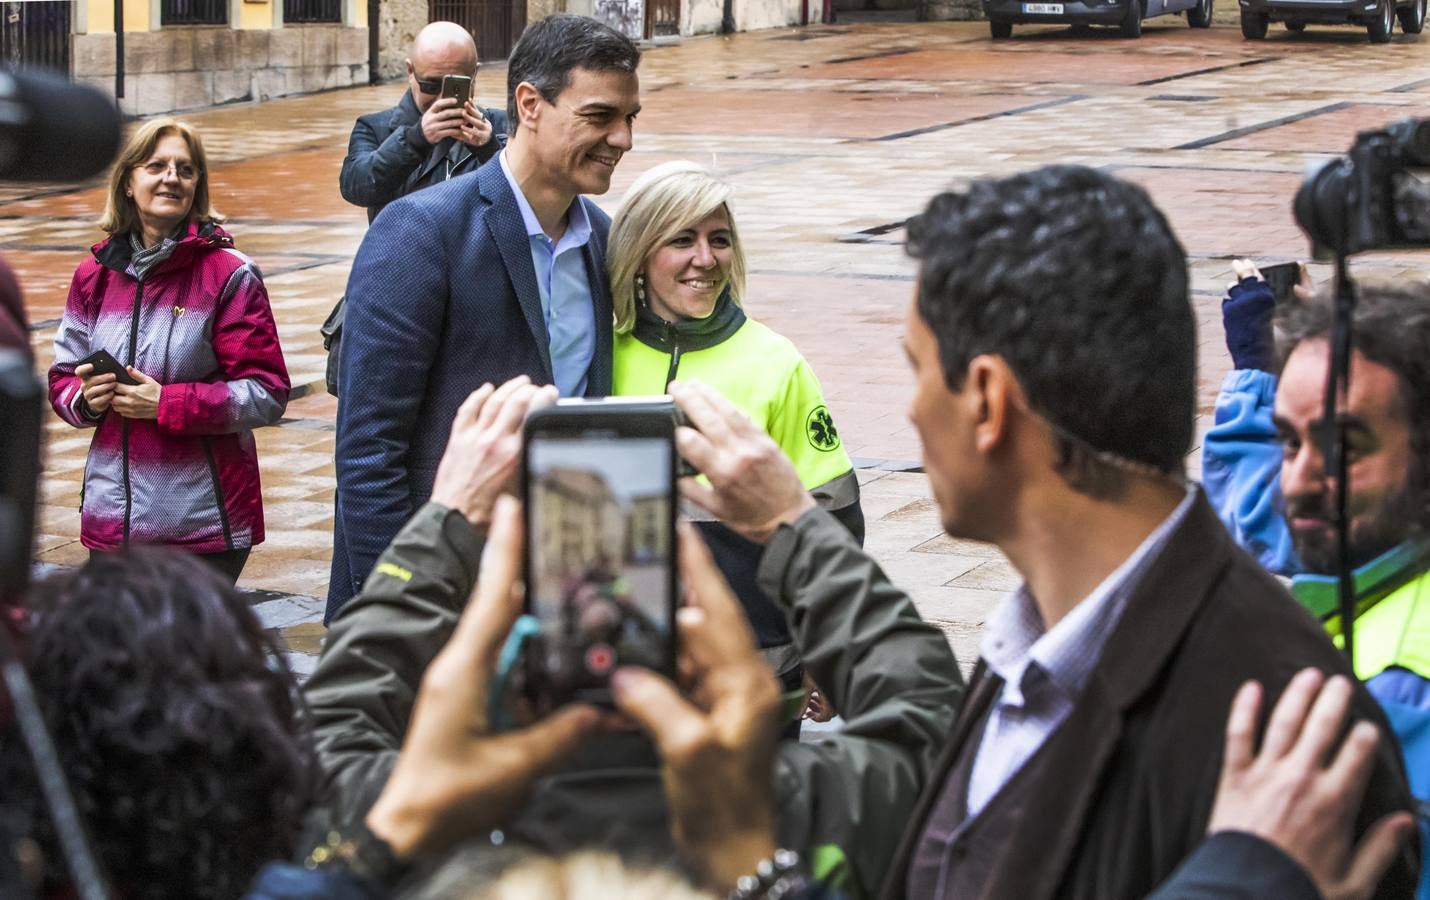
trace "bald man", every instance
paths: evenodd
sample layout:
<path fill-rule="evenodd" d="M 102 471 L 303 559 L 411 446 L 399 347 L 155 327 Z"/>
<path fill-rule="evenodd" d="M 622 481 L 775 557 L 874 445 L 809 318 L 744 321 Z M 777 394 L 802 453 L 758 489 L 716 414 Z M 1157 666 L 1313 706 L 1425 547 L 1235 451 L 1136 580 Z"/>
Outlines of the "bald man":
<path fill-rule="evenodd" d="M 452 98 L 438 99 L 443 75 L 475 76 L 478 68 L 477 50 L 471 34 L 454 22 L 433 22 L 424 27 L 415 38 L 411 56 L 405 62 L 409 88 L 395 107 L 357 118 L 340 176 L 340 191 L 347 202 L 367 207 L 370 223 L 386 205 L 404 195 L 474 170 L 497 153 L 505 142 L 508 121 L 504 109 L 481 109 L 470 100 L 462 107 Z"/>

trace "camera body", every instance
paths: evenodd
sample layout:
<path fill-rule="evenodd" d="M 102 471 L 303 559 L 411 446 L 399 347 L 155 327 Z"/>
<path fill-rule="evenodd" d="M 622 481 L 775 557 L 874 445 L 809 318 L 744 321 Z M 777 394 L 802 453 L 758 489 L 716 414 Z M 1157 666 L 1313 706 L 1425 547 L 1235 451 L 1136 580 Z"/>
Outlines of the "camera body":
<path fill-rule="evenodd" d="M 1381 249 L 1430 246 L 1430 182 L 1421 179 L 1418 169 L 1430 169 L 1430 119 L 1403 119 L 1381 130 L 1361 132 L 1346 156 L 1329 161 L 1308 173 L 1294 200 L 1294 214 L 1298 223 L 1311 239 L 1313 252 L 1317 260 Z"/>

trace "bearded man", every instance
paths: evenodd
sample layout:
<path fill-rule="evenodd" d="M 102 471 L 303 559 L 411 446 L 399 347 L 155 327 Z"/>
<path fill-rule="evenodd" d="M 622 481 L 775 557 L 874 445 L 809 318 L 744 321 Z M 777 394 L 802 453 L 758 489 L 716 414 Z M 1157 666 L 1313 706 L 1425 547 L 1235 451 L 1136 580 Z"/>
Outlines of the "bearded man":
<path fill-rule="evenodd" d="M 1349 563 L 1353 571 L 1358 613 L 1354 623 L 1355 672 L 1385 709 L 1404 750 L 1413 794 L 1430 799 L 1430 284 L 1362 286 L 1354 313 L 1349 387 L 1340 416 L 1347 432 Z M 1334 476 L 1326 470 L 1324 405 L 1334 307 L 1327 296 L 1290 304 L 1279 325 L 1280 354 L 1271 353 L 1272 292 L 1255 269 L 1238 261 L 1239 275 L 1222 307 L 1234 366 L 1218 398 L 1215 423 L 1204 444 L 1203 479 L 1209 499 L 1239 542 L 1268 568 L 1293 577 L 1292 591 L 1339 639 Z M 1430 897 L 1430 873 L 1422 873 L 1418 897 Z"/>

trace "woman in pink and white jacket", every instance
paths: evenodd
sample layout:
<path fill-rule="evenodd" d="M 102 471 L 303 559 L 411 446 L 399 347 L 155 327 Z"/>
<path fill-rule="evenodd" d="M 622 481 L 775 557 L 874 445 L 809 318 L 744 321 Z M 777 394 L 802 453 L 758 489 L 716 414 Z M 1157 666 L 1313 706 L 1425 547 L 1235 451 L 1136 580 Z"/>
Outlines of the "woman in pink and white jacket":
<path fill-rule="evenodd" d="M 252 548 L 265 538 L 254 428 L 276 422 L 285 411 L 290 385 L 265 287 L 254 261 L 237 251 L 210 204 L 206 161 L 201 139 L 191 126 L 168 117 L 149 121 L 134 134 L 114 168 L 101 226 L 109 235 L 76 270 L 55 344 L 55 362 L 49 372 L 49 397 L 55 412 L 75 427 L 96 429 L 86 464 L 81 506 L 81 542 L 94 553 L 120 550 L 132 544 L 165 544 L 202 556 L 231 581 L 236 581 Z M 136 384 L 131 386 L 80 361 L 101 349 L 110 352 Z"/>

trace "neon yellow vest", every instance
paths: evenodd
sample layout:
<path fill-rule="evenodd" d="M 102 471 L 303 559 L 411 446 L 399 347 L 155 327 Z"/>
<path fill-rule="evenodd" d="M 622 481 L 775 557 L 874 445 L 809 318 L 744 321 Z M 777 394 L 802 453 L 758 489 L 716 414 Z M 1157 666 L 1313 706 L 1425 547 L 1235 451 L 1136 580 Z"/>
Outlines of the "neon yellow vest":
<path fill-rule="evenodd" d="M 715 389 L 759 424 L 791 459 L 806 489 L 812 490 L 852 471 L 852 466 L 824 400 L 818 379 L 792 342 L 752 319 L 747 319 L 735 333 L 715 347 L 681 352 L 675 377 L 685 381 L 697 380 Z M 617 334 L 613 347 L 613 396 L 658 395 L 666 392 L 672 354 L 647 346 L 631 334 Z"/>
<path fill-rule="evenodd" d="M 1396 590 L 1357 617 L 1355 621 L 1355 666 L 1357 678 L 1366 681 L 1393 666 L 1405 668 L 1423 678 L 1430 679 L 1430 571 L 1426 571 Z M 1344 642 L 1338 633 L 1333 638 L 1338 647 Z"/>

